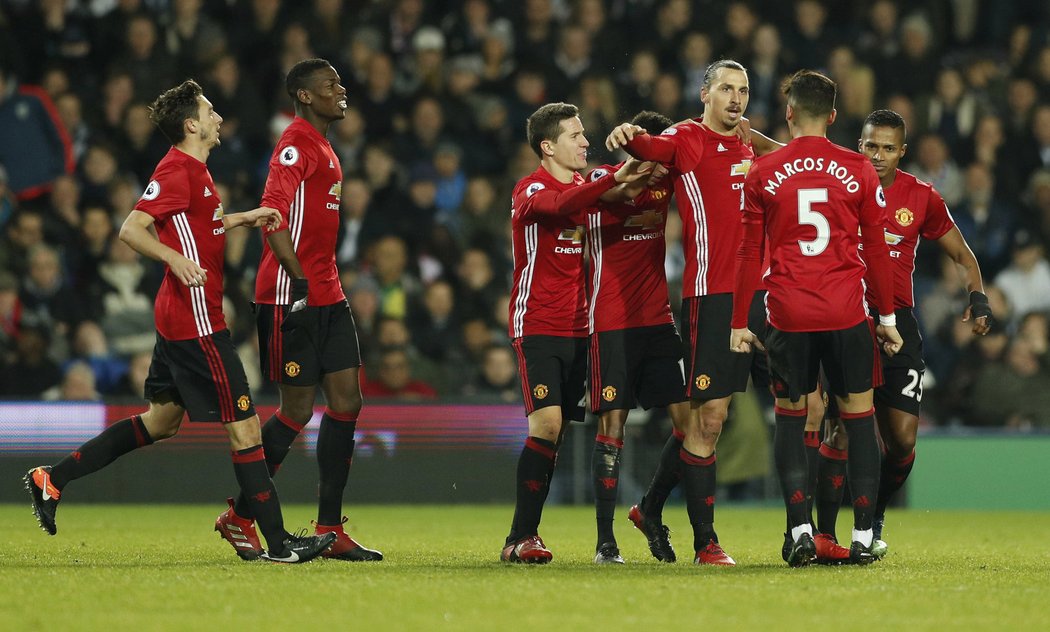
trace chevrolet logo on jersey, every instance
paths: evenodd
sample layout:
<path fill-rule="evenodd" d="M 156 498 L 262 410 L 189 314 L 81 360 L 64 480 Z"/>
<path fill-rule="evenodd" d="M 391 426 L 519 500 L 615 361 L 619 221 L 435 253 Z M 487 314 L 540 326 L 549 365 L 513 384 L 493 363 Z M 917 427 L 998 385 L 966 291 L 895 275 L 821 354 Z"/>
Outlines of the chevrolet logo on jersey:
<path fill-rule="evenodd" d="M 216 208 L 213 215 L 213 221 L 221 221 L 224 216 L 224 210 L 221 202 Z"/>
<path fill-rule="evenodd" d="M 888 245 L 895 246 L 899 244 L 904 240 L 904 236 L 892 233 L 888 230 L 884 230 L 885 234 L 885 240 Z"/>
<path fill-rule="evenodd" d="M 731 166 L 731 176 L 746 176 L 752 164 L 752 161 L 746 159 L 741 162 Z"/>
<path fill-rule="evenodd" d="M 558 240 L 564 240 L 571 241 L 575 245 L 582 244 L 584 234 L 584 230 L 583 226 L 578 226 L 574 228 L 562 230 L 558 237 Z"/>
<path fill-rule="evenodd" d="M 341 200 L 341 182 L 335 182 L 331 187 L 328 194 L 333 196 L 340 200 Z"/>
<path fill-rule="evenodd" d="M 623 225 L 626 227 L 640 227 L 644 230 L 652 230 L 664 223 L 664 217 L 662 213 L 654 210 L 648 210 L 641 214 L 629 216 Z"/>

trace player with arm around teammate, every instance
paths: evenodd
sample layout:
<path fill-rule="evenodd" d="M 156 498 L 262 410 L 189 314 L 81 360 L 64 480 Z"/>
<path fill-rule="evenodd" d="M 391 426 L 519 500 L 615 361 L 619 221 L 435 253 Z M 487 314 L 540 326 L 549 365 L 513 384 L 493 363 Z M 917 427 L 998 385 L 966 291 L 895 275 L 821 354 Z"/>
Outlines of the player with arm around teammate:
<path fill-rule="evenodd" d="M 895 278 L 894 307 L 898 329 L 904 341 L 903 351 L 891 357 L 883 353 L 882 362 L 884 383 L 875 389 L 876 420 L 885 450 L 882 461 L 879 492 L 875 507 L 873 530 L 875 557 L 882 557 L 889 550 L 882 538 L 886 507 L 908 478 L 914 463 L 925 364 L 922 355 L 922 341 L 914 314 L 913 275 L 915 258 L 920 238 L 933 241 L 959 266 L 969 293 L 969 302 L 962 319 L 973 322 L 972 332 L 983 336 L 990 328 L 992 317 L 978 262 L 952 218 L 942 197 L 931 185 L 897 168 L 907 149 L 905 120 L 892 110 L 876 110 L 866 118 L 858 144 L 859 151 L 867 157 L 878 174 L 887 204 L 885 235 Z M 830 482 L 841 479 L 846 466 L 847 436 L 837 423 L 822 446 L 817 488 L 818 530 L 833 537 L 842 488 Z"/>
<path fill-rule="evenodd" d="M 786 117 L 793 139 L 787 146 L 757 161 L 746 178 L 743 240 L 739 249 L 730 348 L 738 353 L 751 350 L 760 341 L 747 327 L 749 302 L 742 299 L 759 281 L 761 253 L 768 246 L 766 347 L 776 406 L 775 460 L 787 513 L 791 545 L 786 559 L 790 566 L 802 566 L 815 559 L 815 545 L 807 507 L 808 467 L 803 439 L 807 412 L 806 395 L 816 390 L 819 370 L 823 369 L 856 452 L 848 465 L 855 517 L 849 557 L 856 563 L 872 562 L 872 522 L 879 475 L 879 449 L 875 431 L 872 388 L 879 371 L 875 339 L 868 318 L 864 296 L 865 278 L 871 285 L 879 317 L 878 338 L 891 356 L 902 348 L 893 313 L 893 278 L 883 231 L 885 202 L 877 174 L 865 157 L 833 145 L 826 137 L 827 127 L 835 120 L 836 83 L 820 73 L 803 69 L 785 81 Z M 858 246 L 863 243 L 867 267 L 861 259 Z"/>
<path fill-rule="evenodd" d="M 575 105 L 553 102 L 537 109 L 527 120 L 528 143 L 541 161 L 535 172 L 519 181 L 512 193 L 513 283 L 509 309 L 509 336 L 517 356 L 528 422 L 528 434 L 516 469 L 516 504 L 510 532 L 499 557 L 504 562 L 547 563 L 553 558 L 537 532 L 567 420 L 583 421 L 582 401 L 586 390 L 587 324 L 584 260 L 584 211 L 615 185 L 636 181 L 648 175 L 633 162 L 586 184 L 578 171 L 586 167 L 588 142 Z"/>
<path fill-rule="evenodd" d="M 55 511 L 67 483 L 101 469 L 123 454 L 176 435 L 187 412 L 194 422 L 221 422 L 229 435 L 235 473 L 241 489 L 257 515 L 269 548 L 255 556 L 277 562 L 296 563 L 311 560 L 333 544 L 334 536 L 296 537 L 285 532 L 278 497 L 265 463 L 259 424 L 241 362 L 237 355 L 222 312 L 225 231 L 236 226 L 280 226 L 281 215 L 269 209 L 226 215 L 205 161 L 219 142 L 221 119 L 194 80 L 188 80 L 162 94 L 151 106 L 151 119 L 174 145 L 155 168 L 148 186 L 121 228 L 120 238 L 139 253 L 165 263 L 166 272 L 155 302 L 157 339 L 145 388 L 149 410 L 117 422 L 55 465 L 33 468 L 25 478 L 40 525 L 51 535 L 56 534 Z"/>
<path fill-rule="evenodd" d="M 686 345 L 686 376 L 692 419 L 682 438 L 673 434 L 661 454 L 661 464 L 644 498 L 628 515 L 649 541 L 651 553 L 658 559 L 673 558 L 661 518 L 663 505 L 680 474 L 683 483 L 693 531 L 694 562 L 724 565 L 736 564 L 722 549 L 713 525 L 716 483 L 716 446 L 733 393 L 746 391 L 749 376 L 758 387 L 767 385 L 763 354 L 734 354 L 724 344 L 730 328 L 736 248 L 741 236 L 740 214 L 744 179 L 754 159 L 753 150 L 739 138 L 739 128 L 749 100 L 748 77 L 743 65 L 731 60 L 721 60 L 708 66 L 700 95 L 704 106 L 703 117 L 680 122 L 658 135 L 649 134 L 634 124 L 622 124 L 611 132 L 605 143 L 610 150 L 621 147 L 636 158 L 669 164 L 673 170 L 675 196 L 683 224 L 682 237 L 686 263 L 683 280 L 680 326 Z M 761 321 L 761 294 L 752 289 L 746 300 L 755 307 L 756 325 Z"/>

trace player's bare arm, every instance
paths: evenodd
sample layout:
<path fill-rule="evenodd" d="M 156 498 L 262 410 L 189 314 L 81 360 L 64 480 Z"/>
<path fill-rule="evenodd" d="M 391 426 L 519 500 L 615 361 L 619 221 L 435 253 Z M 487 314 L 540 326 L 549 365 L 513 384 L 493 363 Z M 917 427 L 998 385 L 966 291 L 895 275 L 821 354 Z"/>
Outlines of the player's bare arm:
<path fill-rule="evenodd" d="M 977 335 L 986 335 L 990 329 L 993 320 L 993 316 L 984 291 L 983 281 L 979 265 L 975 257 L 958 228 L 954 227 L 936 241 L 941 248 L 964 272 L 967 291 L 970 299 L 962 318 L 963 322 L 973 320 L 972 332 Z"/>
<path fill-rule="evenodd" d="M 785 145 L 766 136 L 760 132 L 749 128 L 748 125 L 751 144 L 756 156 L 762 156 L 777 150 L 785 146 Z M 743 121 L 739 127 L 745 127 Z"/>
<path fill-rule="evenodd" d="M 267 235 L 266 239 L 275 256 L 288 275 L 293 279 L 304 279 L 305 275 L 297 256 L 288 230 L 284 230 Z"/>
<path fill-rule="evenodd" d="M 262 207 L 249 211 L 224 215 L 223 220 L 224 228 L 227 230 L 237 227 L 243 226 L 250 227 L 265 227 L 271 230 L 276 230 L 280 228 L 282 221 L 281 213 L 276 209 L 265 207 Z"/>
<path fill-rule="evenodd" d="M 126 219 L 121 228 L 119 238 L 137 252 L 152 259 L 165 263 L 176 277 L 184 284 L 190 287 L 197 287 L 204 286 L 207 280 L 207 271 L 186 257 L 160 242 L 158 238 L 150 230 L 154 222 L 154 218 L 145 212 L 133 210 Z"/>
<path fill-rule="evenodd" d="M 629 123 L 623 123 L 612 130 L 608 136 L 605 143 L 608 150 L 611 151 L 621 148 L 625 145 L 637 135 L 647 133 L 645 129 L 637 125 Z"/>

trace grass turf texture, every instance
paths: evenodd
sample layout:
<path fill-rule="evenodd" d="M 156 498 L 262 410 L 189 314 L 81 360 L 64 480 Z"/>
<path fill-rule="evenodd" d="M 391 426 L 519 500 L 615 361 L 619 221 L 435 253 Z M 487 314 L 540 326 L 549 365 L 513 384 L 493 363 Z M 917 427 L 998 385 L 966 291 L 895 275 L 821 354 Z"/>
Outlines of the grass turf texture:
<path fill-rule="evenodd" d="M 680 562 L 666 565 L 651 559 L 642 536 L 626 519 L 626 508 L 618 508 L 617 535 L 627 566 L 594 566 L 594 510 L 586 507 L 549 507 L 540 531 L 556 557 L 549 566 L 508 565 L 496 561 L 513 511 L 510 506 L 372 506 L 353 509 L 350 534 L 386 553 L 384 562 L 367 564 L 320 560 L 300 567 L 240 561 L 212 529 L 212 520 L 225 506 L 133 505 L 78 505 L 71 499 L 58 509 L 58 536 L 50 537 L 40 531 L 27 505 L 0 505 L 0 630 L 226 629 L 532 629 L 686 629 L 886 629 L 1047 629 L 1050 625 L 1050 556 L 1046 544 L 1050 514 L 892 511 L 884 534 L 891 548 L 887 559 L 868 567 L 812 567 L 790 570 L 780 558 L 783 518 L 780 510 L 727 508 L 718 510 L 719 539 L 739 564 L 734 569 L 692 566 L 691 538 L 683 507 L 669 507 L 666 515 Z M 291 505 L 284 510 L 288 526 L 307 525 L 313 508 Z M 840 516 L 840 537 L 849 534 L 847 511 Z"/>

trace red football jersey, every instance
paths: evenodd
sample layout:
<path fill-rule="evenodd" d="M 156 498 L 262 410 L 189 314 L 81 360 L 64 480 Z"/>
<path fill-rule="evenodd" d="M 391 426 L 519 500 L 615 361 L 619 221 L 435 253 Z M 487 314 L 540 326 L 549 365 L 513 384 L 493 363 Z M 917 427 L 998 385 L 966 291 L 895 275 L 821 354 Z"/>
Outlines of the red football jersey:
<path fill-rule="evenodd" d="M 207 281 L 204 287 L 187 287 L 167 268 L 155 301 L 154 314 L 157 331 L 167 340 L 185 340 L 203 337 L 225 329 L 226 325 L 222 311 L 225 233 L 223 222 L 223 207 L 207 165 L 173 146 L 156 167 L 149 183 L 134 209 L 152 215 L 159 239 L 162 243 L 185 256 L 207 271 Z"/>
<path fill-rule="evenodd" d="M 309 304 L 315 306 L 335 304 L 345 299 L 335 259 L 335 247 L 339 231 L 342 172 L 340 162 L 329 141 L 304 119 L 297 116 L 282 135 L 270 159 L 269 172 L 260 206 L 279 209 L 284 219 L 278 231 L 289 230 L 298 260 L 309 283 Z M 291 280 L 268 245 L 264 243 L 263 253 L 256 281 L 256 303 L 285 305 L 291 303 Z"/>
<path fill-rule="evenodd" d="M 665 228 L 671 192 L 666 179 L 653 187 L 647 188 L 633 200 L 620 203 L 599 203 L 587 212 L 587 226 L 591 272 L 588 319 L 590 333 L 673 323 L 664 268 L 665 248 Z M 621 165 L 605 165 L 592 171 L 589 177 L 592 181 L 617 170 Z"/>
<path fill-rule="evenodd" d="M 512 339 L 528 335 L 545 335 L 569 337 L 586 337 L 587 323 L 583 249 L 585 209 L 595 203 L 600 195 L 614 184 L 613 175 L 606 175 L 586 184 L 581 174 L 575 173 L 571 183 L 561 183 L 541 166 L 531 174 L 518 182 L 512 193 L 512 228 L 514 269 L 509 311 L 509 334 Z"/>
<path fill-rule="evenodd" d="M 754 152 L 736 136 L 723 136 L 704 126 L 698 118 L 677 124 L 657 136 L 644 135 L 637 137 L 627 145 L 627 150 L 637 158 L 669 163 L 675 172 L 674 189 L 682 223 L 685 269 L 683 275 L 683 298 L 730 292 L 734 290 L 735 259 L 742 233 L 740 216 L 743 205 L 743 182 L 754 159 Z"/>
<path fill-rule="evenodd" d="M 745 179 L 746 220 L 762 221 L 769 250 L 770 268 L 765 278 L 767 315 L 770 323 L 782 331 L 824 331 L 846 329 L 863 321 L 868 314 L 864 298 L 864 278 L 866 269 L 859 252 L 861 226 L 866 226 L 869 232 L 883 227 L 885 201 L 876 171 L 862 154 L 839 147 L 823 137 L 804 136 L 795 139 L 785 147 L 757 160 Z M 737 312 L 746 310 L 734 309 L 734 324 L 738 326 L 742 319 Z M 879 240 L 883 250 L 875 254 L 886 258 L 885 243 Z"/>
<path fill-rule="evenodd" d="M 929 240 L 939 239 L 956 226 L 943 199 L 931 184 L 921 181 L 911 174 L 898 169 L 893 184 L 884 191 L 887 206 L 886 212 L 885 236 L 893 264 L 894 286 L 894 308 L 914 307 L 913 278 L 916 251 L 920 237 Z M 868 301 L 874 300 L 869 291 Z"/>

